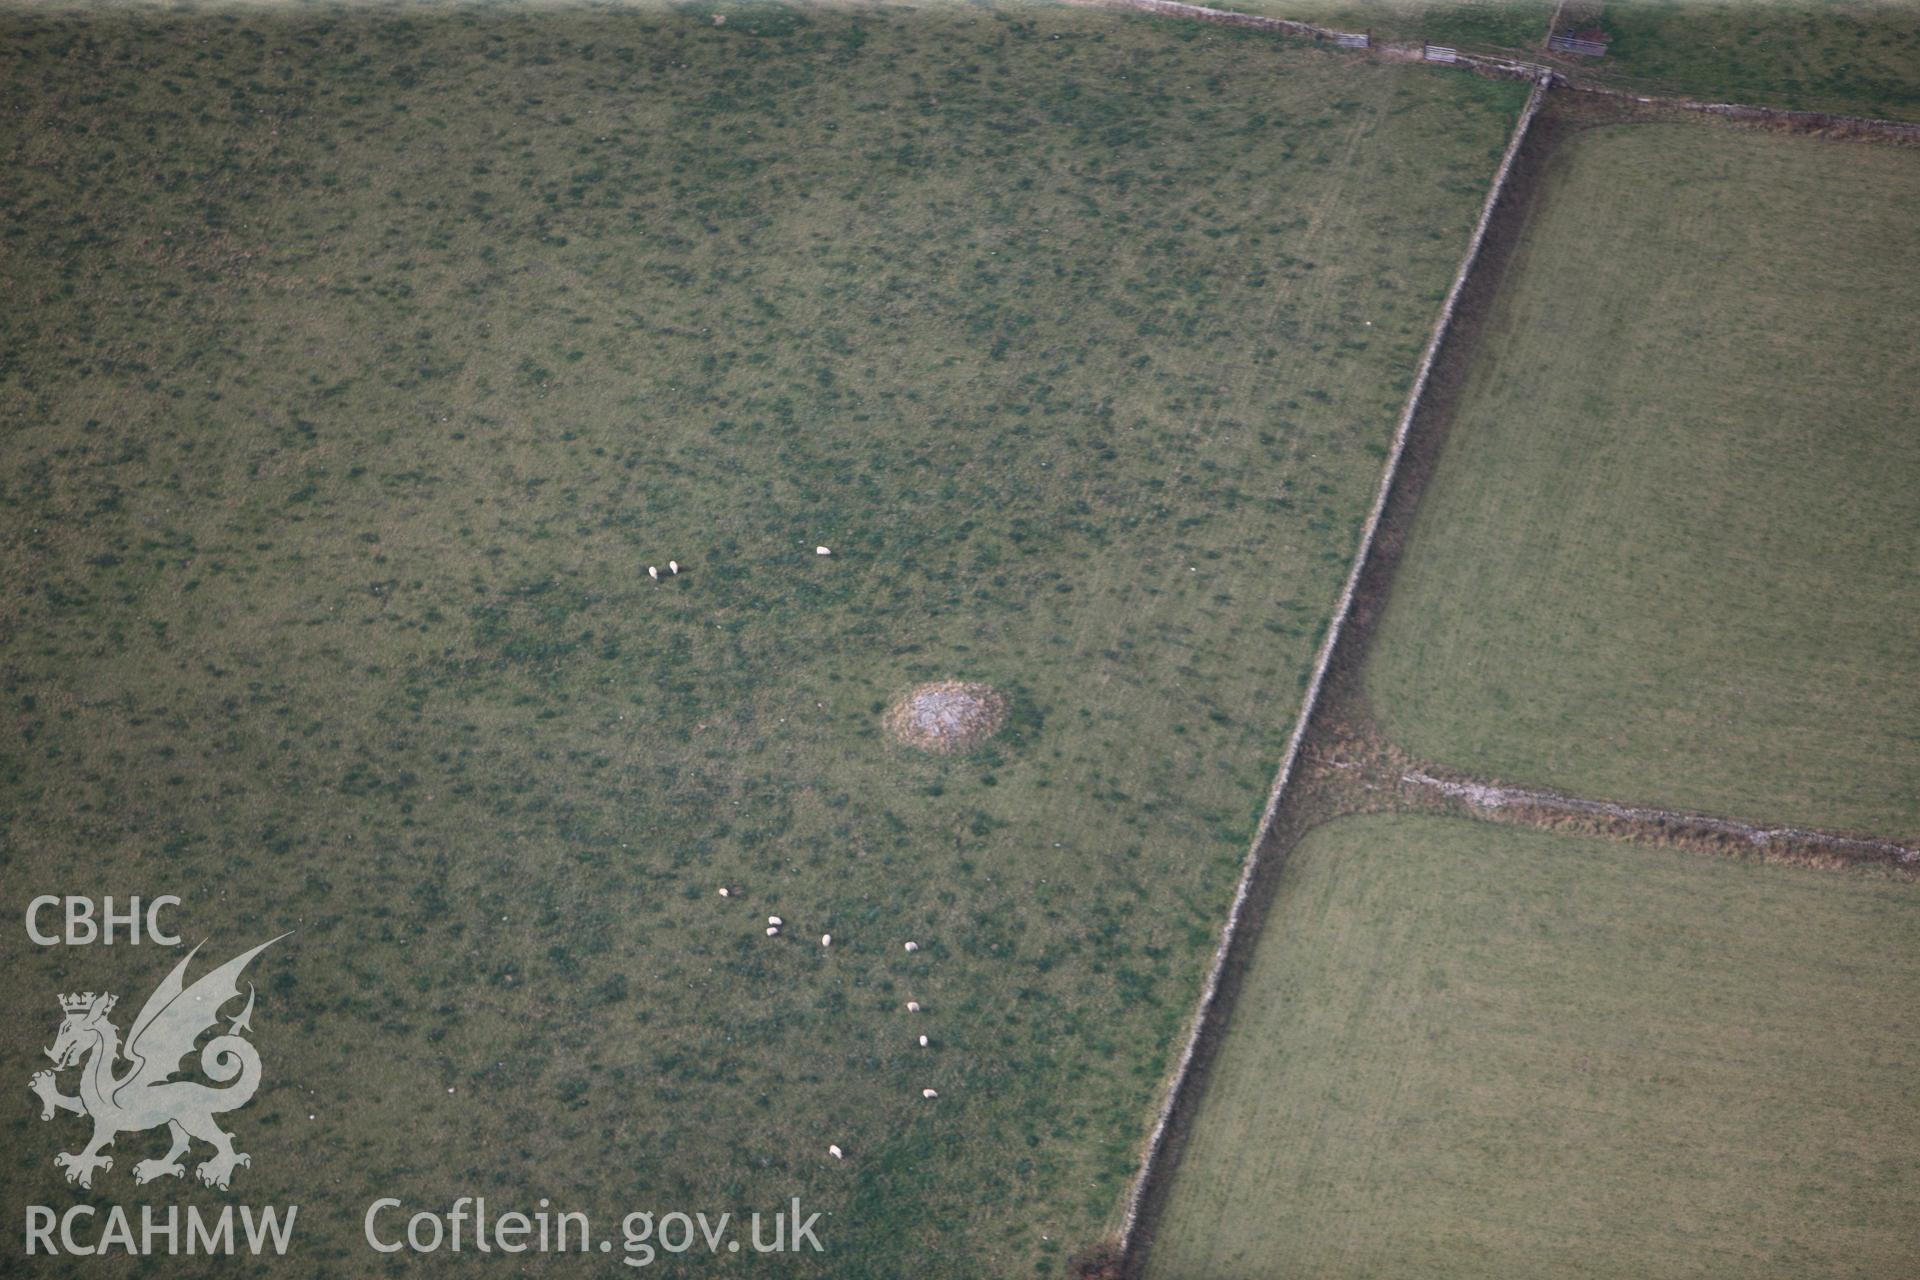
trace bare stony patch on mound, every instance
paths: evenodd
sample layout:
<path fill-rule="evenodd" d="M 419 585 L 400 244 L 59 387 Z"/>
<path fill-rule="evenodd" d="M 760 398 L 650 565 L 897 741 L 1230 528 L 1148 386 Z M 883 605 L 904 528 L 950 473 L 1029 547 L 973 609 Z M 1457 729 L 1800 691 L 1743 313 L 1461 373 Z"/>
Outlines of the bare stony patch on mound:
<path fill-rule="evenodd" d="M 885 727 L 896 740 L 920 750 L 943 754 L 967 750 L 990 738 L 1004 723 L 1007 711 L 1006 700 L 988 684 L 945 681 L 920 685 L 895 704 L 885 714 Z"/>

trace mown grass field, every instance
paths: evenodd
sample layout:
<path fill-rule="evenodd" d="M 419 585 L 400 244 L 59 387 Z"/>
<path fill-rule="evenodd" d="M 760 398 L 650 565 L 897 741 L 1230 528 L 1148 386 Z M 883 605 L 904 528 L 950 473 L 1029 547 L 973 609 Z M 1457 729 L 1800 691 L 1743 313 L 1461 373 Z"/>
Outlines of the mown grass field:
<path fill-rule="evenodd" d="M 1713 859 L 1618 843 L 1436 817 L 1346 818 L 1314 830 L 1290 856 L 1151 1254 L 1147 1274 L 1165 1280 L 1284 1277 L 1894 1277 L 1907 1274 L 1920 1242 L 1908 1194 L 1920 1168 L 1920 1023 L 1920 900 L 1907 882 Z"/>
<path fill-rule="evenodd" d="M 1047 1276 L 1110 1221 L 1193 998 L 1418 356 L 1525 88 L 1354 62 L 1216 31 L 1054 8 L 799 9 L 709 6 L 0 12 L 1 277 L 0 530 L 6 588 L 0 859 L 15 920 L 29 892 L 182 895 L 175 922 L 215 960 L 297 927 L 259 966 L 263 1093 L 231 1122 L 253 1157 L 234 1198 L 304 1206 L 290 1274 L 365 1275 L 359 1215 L 375 1195 L 433 1209 L 464 1193 L 594 1212 L 820 1208 L 827 1254 L 781 1274 Z M 174 952 L 33 947 L 6 935 L 8 1060 L 24 1082 L 58 1021 L 55 990 L 114 988 L 129 1019 Z M 919 679 L 988 680 L 1013 700 L 1009 729 L 976 756 L 922 759 L 882 740 L 881 707 Z M 0 1120 L 3 1207 L 72 1202 L 51 1161 L 80 1142 L 79 1121 L 43 1126 L 24 1091 Z M 193 1185 L 132 1189 L 133 1139 L 96 1197 L 207 1200 Z M 644 571 L 673 557 L 686 573 L 656 588 Z"/>
<path fill-rule="evenodd" d="M 1912 634 L 1920 608 L 1920 534 L 1911 499 L 1920 475 L 1916 414 L 1920 245 L 1909 214 L 1920 197 L 1920 158 L 1910 151 L 1703 127 L 1631 125 L 1580 132 L 1551 158 L 1537 206 L 1467 370 L 1458 408 L 1367 660 L 1366 692 L 1384 733 L 1409 750 L 1457 770 L 1608 799 L 1903 837 L 1920 836 L 1920 659 Z"/>

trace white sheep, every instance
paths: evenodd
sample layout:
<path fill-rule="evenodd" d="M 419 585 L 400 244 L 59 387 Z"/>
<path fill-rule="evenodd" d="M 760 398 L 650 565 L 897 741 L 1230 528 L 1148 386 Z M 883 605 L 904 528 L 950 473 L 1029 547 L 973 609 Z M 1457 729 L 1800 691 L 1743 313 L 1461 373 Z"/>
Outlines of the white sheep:
<path fill-rule="evenodd" d="M 823 948 L 831 947 L 832 938 L 831 934 L 823 934 L 821 938 L 821 944 Z"/>
<path fill-rule="evenodd" d="M 817 545 L 815 550 L 817 556 L 829 556 L 832 554 L 830 548 L 824 545 Z"/>
<path fill-rule="evenodd" d="M 730 896 L 730 890 L 726 887 L 722 887 L 718 889 L 718 895 L 724 898 Z"/>
<path fill-rule="evenodd" d="M 917 1012 L 921 1011 L 921 1005 L 916 1001 L 908 1001 L 905 1007 L 908 1012 Z"/>
<path fill-rule="evenodd" d="M 929 1037 L 922 1033 L 918 1038 L 919 1045 L 924 1048 L 929 1046 Z"/>
<path fill-rule="evenodd" d="M 658 571 L 656 566 L 648 566 L 648 572 L 650 579 L 657 583 L 658 581 Z"/>
<path fill-rule="evenodd" d="M 930 1100 L 935 1099 L 939 1096 L 936 1090 L 929 1088 L 922 1089 L 923 1098 Z"/>
<path fill-rule="evenodd" d="M 669 570 L 672 575 L 677 575 L 679 571 L 676 560 L 669 560 Z"/>
<path fill-rule="evenodd" d="M 830 1144 L 828 1150 L 830 1155 L 836 1159 L 844 1159 L 844 1154 L 841 1148 L 836 1145 Z"/>
<path fill-rule="evenodd" d="M 904 945 L 904 950 L 909 953 L 917 951 L 919 947 L 916 941 L 907 941 Z"/>
<path fill-rule="evenodd" d="M 779 929 L 773 926 L 767 927 L 765 932 L 768 937 L 773 937 L 778 935 Z"/>
<path fill-rule="evenodd" d="M 780 926 L 785 922 L 781 918 L 775 915 L 768 916 L 768 925 L 777 927 Z"/>

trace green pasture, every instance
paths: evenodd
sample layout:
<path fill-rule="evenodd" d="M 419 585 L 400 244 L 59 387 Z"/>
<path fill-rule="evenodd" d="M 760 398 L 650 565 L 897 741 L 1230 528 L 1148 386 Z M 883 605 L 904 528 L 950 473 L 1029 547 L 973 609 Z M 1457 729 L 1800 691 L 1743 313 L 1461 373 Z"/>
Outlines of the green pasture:
<path fill-rule="evenodd" d="M 1920 121 L 1920 3 L 1912 0 L 1569 0 L 1563 7 L 1550 0 L 1219 0 L 1213 5 L 1342 30 L 1371 32 L 1376 41 L 1404 44 L 1427 42 L 1553 64 L 1584 81 L 1644 94 Z M 1608 45 L 1604 58 L 1546 54 L 1545 39 L 1557 13 L 1563 33 L 1598 31 Z"/>
<path fill-rule="evenodd" d="M 1599 127 L 1576 135 L 1551 157 L 1537 204 L 1493 305 L 1368 659 L 1366 691 L 1382 731 L 1411 752 L 1457 770 L 1599 798 L 1902 837 L 1920 836 L 1920 657 L 1912 625 L 1920 612 L 1920 530 L 1912 500 L 1919 477 L 1920 244 L 1910 214 L 1920 197 L 1920 156 L 1906 149 L 1687 125 Z"/>
<path fill-rule="evenodd" d="M 1545 37 L 1554 9 L 1553 0 L 1224 0 L 1210 7 L 1239 10 L 1341 30 L 1370 33 L 1377 42 L 1411 44 L 1430 42 L 1471 50 L 1535 57 Z"/>
<path fill-rule="evenodd" d="M 827 1251 L 782 1275 L 1050 1276 L 1113 1220 L 1356 539 L 1412 370 L 1524 95 L 1524 86 L 1348 60 L 1221 31 L 1066 8 L 717 6 L 10 7 L 0 14 L 0 432 L 1 868 L 13 919 L 32 893 L 181 895 L 174 921 L 213 961 L 295 928 L 258 966 L 262 1094 L 230 1122 L 253 1157 L 231 1198 L 303 1206 L 289 1275 L 369 1275 L 360 1214 L 376 1195 L 441 1209 L 460 1194 L 618 1214 L 819 1208 Z M 177 958 L 161 948 L 33 948 L 16 927 L 1 950 L 18 1105 L 0 1118 L 3 1207 L 74 1203 L 51 1158 L 81 1141 L 81 1121 L 42 1124 L 23 1086 L 58 1023 L 57 990 L 115 989 L 130 1013 Z M 973 756 L 919 758 L 882 739 L 881 710 L 916 681 L 987 680 L 1012 701 L 1007 730 Z M 94 1198 L 215 1202 L 196 1186 L 131 1187 L 149 1137 L 124 1139 Z"/>
<path fill-rule="evenodd" d="M 1920 5 L 1911 0 L 1606 0 L 1595 25 L 1609 37 L 1608 57 L 1585 69 L 1598 80 L 1646 93 L 1906 120 L 1920 120 Z"/>
<path fill-rule="evenodd" d="M 1920 900 L 1910 882 L 1708 858 L 1641 846 L 1438 817 L 1349 817 L 1311 832 L 1289 858 L 1147 1263 L 1156 1280 L 1291 1277 L 1902 1277 L 1920 1248 L 1909 1192 L 1920 1171 L 1920 947 Z"/>

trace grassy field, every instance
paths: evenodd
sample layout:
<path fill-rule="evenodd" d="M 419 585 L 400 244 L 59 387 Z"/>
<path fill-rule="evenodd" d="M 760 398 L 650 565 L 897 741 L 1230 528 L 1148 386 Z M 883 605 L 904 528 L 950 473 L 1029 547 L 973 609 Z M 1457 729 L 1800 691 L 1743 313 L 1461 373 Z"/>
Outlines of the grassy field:
<path fill-rule="evenodd" d="M 1920 663 L 1912 633 L 1920 608 L 1920 528 L 1912 517 L 1920 444 L 1914 433 L 1920 328 L 1920 247 L 1908 216 L 1920 197 L 1920 156 L 1874 146 L 1682 126 L 1622 126 L 1580 133 L 1551 159 L 1539 202 L 1469 369 L 1448 442 L 1422 504 L 1367 664 L 1366 690 L 1383 731 L 1409 750 L 1453 768 L 1605 798 L 1909 837 L 1920 835 Z"/>
<path fill-rule="evenodd" d="M 1920 121 L 1920 3 L 1915 0 L 1607 0 L 1600 4 L 1569 3 L 1562 12 L 1561 31 L 1600 30 L 1609 40 L 1604 59 L 1558 58 L 1559 63 L 1584 80 L 1643 93 Z M 1373 34 L 1376 40 L 1411 44 L 1424 41 L 1542 61 L 1544 42 L 1558 7 L 1552 0 L 1217 0 L 1215 6 Z"/>
<path fill-rule="evenodd" d="M 827 1255 L 782 1275 L 1050 1275 L 1115 1212 L 1343 573 L 1415 362 L 1525 88 L 1348 60 L 1203 28 L 1056 9 L 811 10 L 701 6 L 7 11 L 0 15 L 0 271 L 11 306 L 0 328 L 0 533 L 6 586 L 0 859 L 15 920 L 27 892 L 181 894 L 177 925 L 215 960 L 297 927 L 259 966 L 263 1093 L 233 1124 L 254 1159 L 235 1196 L 304 1206 L 292 1274 L 365 1275 L 359 1214 L 375 1195 L 441 1208 L 460 1193 L 595 1212 L 820 1208 Z M 36 949 L 10 931 L 3 1010 L 22 1081 L 58 1023 L 55 990 L 113 988 L 130 1012 L 176 957 L 157 949 Z M 882 740 L 882 706 L 919 679 L 989 680 L 1013 701 L 1009 728 L 978 755 L 923 759 Z M 80 1124 L 42 1125 L 24 1093 L 0 1121 L 3 1209 L 72 1201 L 51 1162 Z M 95 1195 L 131 1198 L 132 1139 Z M 656 588 L 644 571 L 673 557 L 686 573 Z"/>
<path fill-rule="evenodd" d="M 1350 817 L 1315 830 L 1291 856 L 1147 1267 L 1160 1280 L 1275 1277 L 1892 1277 L 1905 1275 L 1920 1245 L 1909 1193 L 1920 1166 L 1919 900 L 1911 884 L 1715 859 L 1448 818 Z"/>
<path fill-rule="evenodd" d="M 1586 70 L 1594 78 L 1641 92 L 1920 121 L 1920 4 L 1912 0 L 1605 0 L 1597 25 L 1610 37 L 1607 58 Z"/>
<path fill-rule="evenodd" d="M 1244 11 L 1341 30 L 1370 32 L 1377 41 L 1405 43 L 1428 41 L 1479 50 L 1499 50 L 1519 54 L 1537 51 L 1545 38 L 1555 0 L 1222 0 L 1211 6 Z"/>

